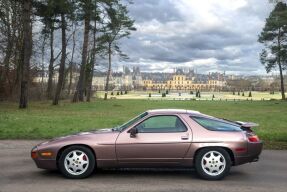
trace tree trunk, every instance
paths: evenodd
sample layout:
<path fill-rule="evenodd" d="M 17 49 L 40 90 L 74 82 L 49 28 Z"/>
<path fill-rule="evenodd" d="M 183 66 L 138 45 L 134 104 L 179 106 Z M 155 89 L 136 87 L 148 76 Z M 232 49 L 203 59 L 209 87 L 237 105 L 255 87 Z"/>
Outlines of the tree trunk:
<path fill-rule="evenodd" d="M 84 101 L 84 97 L 85 77 L 86 64 L 87 60 L 88 44 L 89 40 L 90 24 L 90 13 L 86 13 L 85 18 L 84 34 L 84 38 L 82 54 L 82 60 L 81 65 L 80 74 L 77 86 L 76 91 L 74 95 L 73 102 Z"/>
<path fill-rule="evenodd" d="M 68 95 L 72 94 L 71 93 L 71 91 L 73 76 L 73 69 L 74 63 L 73 65 L 74 60 L 74 56 L 76 44 L 75 34 L 76 30 L 76 26 L 73 32 L 73 44 L 72 53 L 71 60 L 69 68 L 70 68 L 69 73 L 69 82 L 68 91 Z"/>
<path fill-rule="evenodd" d="M 62 87 L 63 87 L 65 67 L 66 57 L 66 49 L 67 45 L 66 38 L 66 21 L 65 16 L 62 12 L 61 17 L 61 22 L 62 40 L 62 49 L 61 60 L 59 70 L 59 74 L 58 81 L 56 89 L 55 96 L 53 101 L 53 105 L 58 105 L 59 100 L 60 98 Z"/>
<path fill-rule="evenodd" d="M 96 21 L 94 22 L 95 24 L 93 32 L 93 44 L 91 56 L 90 67 L 90 71 L 87 84 L 88 84 L 87 87 L 87 102 L 90 102 L 92 94 L 92 85 L 94 69 L 96 58 L 96 34 L 97 28 Z"/>
<path fill-rule="evenodd" d="M 52 88 L 53 84 L 54 68 L 54 27 L 52 23 L 52 26 L 50 30 L 51 30 L 50 33 L 50 60 L 48 68 L 48 83 L 46 92 L 47 96 L 47 99 L 51 99 L 52 97 Z"/>
<path fill-rule="evenodd" d="M 108 93 L 109 87 L 109 82 L 111 74 L 111 43 L 109 43 L 108 48 L 108 53 L 109 59 L 108 68 L 106 82 L 105 89 L 105 93 L 104 100 L 107 100 Z"/>
<path fill-rule="evenodd" d="M 281 59 L 281 30 L 279 27 L 278 32 L 279 33 L 278 36 L 277 41 L 279 49 L 277 57 L 277 61 L 279 68 L 280 74 L 280 78 L 281 90 L 282 100 L 285 100 L 285 95 L 284 80 L 282 68 Z"/>
<path fill-rule="evenodd" d="M 31 0 L 23 0 L 23 27 L 24 37 L 23 44 L 22 61 L 21 66 L 22 64 L 21 77 L 21 88 L 20 95 L 19 108 L 27 108 L 28 102 L 28 93 L 30 65 L 30 61 L 32 50 L 32 27 L 31 18 L 32 4 Z"/>
<path fill-rule="evenodd" d="M 283 72 L 280 60 L 278 63 L 279 67 L 280 75 L 281 89 L 282 100 L 285 100 L 285 94 L 284 81 Z"/>

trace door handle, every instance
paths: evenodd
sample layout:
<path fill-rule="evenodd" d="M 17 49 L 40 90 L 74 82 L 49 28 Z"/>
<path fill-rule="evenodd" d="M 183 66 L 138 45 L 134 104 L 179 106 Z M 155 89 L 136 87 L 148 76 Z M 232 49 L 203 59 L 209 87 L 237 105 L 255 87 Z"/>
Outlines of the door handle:
<path fill-rule="evenodd" d="M 181 139 L 184 140 L 188 140 L 189 138 L 189 136 L 187 135 L 185 136 L 181 136 Z"/>

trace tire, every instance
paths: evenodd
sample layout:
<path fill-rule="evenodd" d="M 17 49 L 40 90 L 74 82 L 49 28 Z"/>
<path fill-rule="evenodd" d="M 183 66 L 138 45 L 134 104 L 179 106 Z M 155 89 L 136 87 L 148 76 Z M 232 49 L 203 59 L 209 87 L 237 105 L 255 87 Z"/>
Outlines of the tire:
<path fill-rule="evenodd" d="M 82 179 L 87 177 L 91 175 L 93 172 L 95 168 L 95 157 L 93 153 L 89 148 L 82 146 L 73 146 L 66 148 L 62 153 L 58 162 L 58 167 L 61 173 L 66 177 L 72 179 Z"/>
<path fill-rule="evenodd" d="M 231 160 L 230 156 L 227 151 L 221 148 L 217 147 L 213 147 L 211 148 L 204 148 L 200 150 L 197 154 L 195 158 L 195 168 L 198 175 L 202 178 L 208 180 L 220 180 L 224 178 L 225 176 L 229 174 L 231 165 Z"/>

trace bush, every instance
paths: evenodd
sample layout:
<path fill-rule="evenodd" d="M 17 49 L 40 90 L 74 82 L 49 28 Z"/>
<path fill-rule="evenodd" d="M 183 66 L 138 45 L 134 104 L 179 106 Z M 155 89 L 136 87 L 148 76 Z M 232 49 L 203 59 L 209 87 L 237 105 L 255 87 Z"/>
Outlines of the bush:
<path fill-rule="evenodd" d="M 193 95 L 193 91 L 190 91 L 190 94 Z"/>
<path fill-rule="evenodd" d="M 151 97 L 151 93 L 149 93 L 149 97 Z"/>
<path fill-rule="evenodd" d="M 242 92 L 242 96 L 245 96 L 244 93 L 245 92 Z"/>
<path fill-rule="evenodd" d="M 119 91 L 118 93 L 117 91 L 117 95 L 120 95 Z"/>
<path fill-rule="evenodd" d="M 121 91 L 120 94 L 123 95 L 123 91 Z"/>
<path fill-rule="evenodd" d="M 235 91 L 233 91 L 233 95 L 235 95 Z"/>
<path fill-rule="evenodd" d="M 216 98 L 215 97 L 213 93 L 212 99 Z"/>
<path fill-rule="evenodd" d="M 166 93 L 162 93 L 162 97 L 166 97 Z"/>
<path fill-rule="evenodd" d="M 128 92 L 129 91 L 125 90 L 125 94 L 128 94 Z"/>
<path fill-rule="evenodd" d="M 114 95 L 113 91 L 112 93 L 111 91 L 111 95 Z"/>
<path fill-rule="evenodd" d="M 248 97 L 252 97 L 252 94 L 250 90 L 249 95 Z"/>
<path fill-rule="evenodd" d="M 168 92 L 170 91 L 166 90 L 166 95 L 170 93 Z"/>

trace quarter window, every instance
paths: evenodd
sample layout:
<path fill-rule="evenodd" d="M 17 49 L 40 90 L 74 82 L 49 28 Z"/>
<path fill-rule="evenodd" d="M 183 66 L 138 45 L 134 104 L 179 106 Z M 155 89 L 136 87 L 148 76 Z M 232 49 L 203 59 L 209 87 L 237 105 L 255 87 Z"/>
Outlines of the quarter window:
<path fill-rule="evenodd" d="M 205 128 L 212 131 L 241 131 L 241 129 L 238 125 L 223 121 L 224 120 L 219 120 L 213 119 L 202 117 L 192 116 L 191 118 L 195 121 L 200 125 Z"/>
<path fill-rule="evenodd" d="M 177 132 L 183 132 L 187 131 L 187 128 L 186 127 L 180 119 L 176 116 L 168 115 L 169 116 L 163 115 L 159 115 L 161 116 L 155 116 L 151 117 L 137 125 L 136 128 L 137 128 L 139 133 L 158 133 Z"/>

